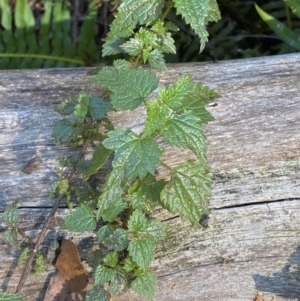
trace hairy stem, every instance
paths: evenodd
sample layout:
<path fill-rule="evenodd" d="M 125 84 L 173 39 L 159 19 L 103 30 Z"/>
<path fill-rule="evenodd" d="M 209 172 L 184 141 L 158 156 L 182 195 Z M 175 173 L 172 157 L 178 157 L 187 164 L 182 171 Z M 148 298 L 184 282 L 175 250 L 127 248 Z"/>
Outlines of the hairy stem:
<path fill-rule="evenodd" d="M 172 173 L 173 173 L 173 168 L 172 168 L 168 165 L 162 162 L 160 162 L 160 165 L 164 167 Z"/>
<path fill-rule="evenodd" d="M 45 237 L 46 233 L 48 229 L 62 200 L 64 196 L 65 195 L 61 195 L 56 201 L 50 213 L 45 222 L 41 231 L 38 236 L 33 249 L 32 249 L 28 258 L 24 269 L 15 292 L 20 293 L 28 276 L 33 261 Z M 81 151 L 80 156 L 79 154 L 80 158 L 81 158 L 85 152 L 90 142 L 91 141 L 87 140 Z M 72 170 L 67 178 L 69 183 L 71 183 L 73 178 L 75 174 L 75 170 Z"/>
<path fill-rule="evenodd" d="M 163 15 L 162 14 L 161 20 L 164 20 L 167 16 L 172 8 L 173 8 L 174 4 L 174 3 L 172 0 L 170 3 L 169 2 L 166 10 Z"/>
<path fill-rule="evenodd" d="M 141 58 L 141 55 L 138 55 L 135 60 L 133 64 L 133 68 L 135 68 Z"/>

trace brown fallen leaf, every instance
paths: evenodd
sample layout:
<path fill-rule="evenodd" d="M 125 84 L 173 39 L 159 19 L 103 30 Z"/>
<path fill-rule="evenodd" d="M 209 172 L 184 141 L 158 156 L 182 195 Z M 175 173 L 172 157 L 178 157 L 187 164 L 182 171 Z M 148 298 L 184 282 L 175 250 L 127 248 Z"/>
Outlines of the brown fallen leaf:
<path fill-rule="evenodd" d="M 263 296 L 262 292 L 258 292 L 255 299 L 253 300 L 256 301 L 266 301 L 263 297 Z M 271 300 L 272 301 L 276 301 L 276 298 L 273 296 Z"/>
<path fill-rule="evenodd" d="M 21 169 L 21 172 L 28 174 L 31 174 L 36 167 L 37 165 L 37 156 L 34 157 L 23 165 Z"/>
<path fill-rule="evenodd" d="M 44 301 L 81 301 L 85 300 L 85 291 L 87 283 L 86 274 L 82 265 L 75 243 L 71 240 L 63 239 L 60 252 L 57 258 L 55 266 L 58 272 L 51 277 L 45 296 Z"/>

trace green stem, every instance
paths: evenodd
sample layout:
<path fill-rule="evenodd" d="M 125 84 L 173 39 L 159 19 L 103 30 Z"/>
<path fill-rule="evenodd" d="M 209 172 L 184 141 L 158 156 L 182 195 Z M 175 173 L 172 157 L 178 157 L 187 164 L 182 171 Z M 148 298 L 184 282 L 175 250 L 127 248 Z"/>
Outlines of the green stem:
<path fill-rule="evenodd" d="M 131 68 L 135 68 L 141 58 L 141 55 L 138 55 L 135 60 L 133 64 L 133 67 Z"/>
<path fill-rule="evenodd" d="M 287 19 L 288 26 L 292 31 L 292 24 L 291 19 L 290 12 L 289 8 L 287 4 L 285 4 L 285 11 Z"/>
<path fill-rule="evenodd" d="M 162 16 L 161 19 L 162 21 L 166 18 L 170 11 L 174 6 L 174 2 L 172 1 L 168 3 L 168 6 L 166 10 Z"/>
<path fill-rule="evenodd" d="M 162 162 L 160 162 L 160 165 L 164 167 L 170 171 L 172 174 L 173 172 L 173 168 L 166 164 Z"/>

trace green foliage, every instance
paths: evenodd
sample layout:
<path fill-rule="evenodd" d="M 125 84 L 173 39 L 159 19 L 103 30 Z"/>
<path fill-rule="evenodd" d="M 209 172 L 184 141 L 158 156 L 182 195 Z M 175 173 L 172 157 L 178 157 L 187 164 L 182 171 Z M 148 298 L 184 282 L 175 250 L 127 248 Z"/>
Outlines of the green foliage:
<path fill-rule="evenodd" d="M 125 52 L 128 58 L 115 60 L 112 67 L 102 67 L 97 73 L 93 82 L 101 87 L 102 95 L 91 96 L 81 91 L 76 99 L 70 98 L 55 108 L 64 118 L 56 122 L 53 131 L 53 138 L 57 144 L 66 144 L 73 148 L 82 147 L 79 157 L 74 155 L 61 159 L 61 180 L 54 185 L 51 196 L 58 194 L 77 206 L 66 219 L 63 228 L 73 231 L 97 231 L 96 235 L 101 253 L 93 259 L 95 279 L 94 286 L 86 299 L 91 300 L 107 300 L 110 295 L 120 293 L 130 288 L 148 300 L 153 300 L 156 282 L 154 273 L 150 269 L 150 265 L 155 255 L 156 244 L 166 237 L 167 225 L 152 216 L 154 207 L 159 205 L 199 228 L 208 213 L 208 201 L 211 181 L 208 175 L 209 169 L 206 157 L 206 140 L 201 126 L 214 119 L 204 107 L 209 101 L 219 95 L 200 84 L 195 84 L 190 76 L 183 76 L 168 86 L 158 89 L 159 77 L 151 70 L 145 70 L 137 66 L 147 62 L 153 67 L 162 69 L 166 68 L 164 54 L 176 52 L 171 32 L 177 30 L 177 26 L 165 19 L 174 4 L 179 13 L 189 22 L 201 39 L 201 50 L 207 40 L 206 24 L 211 20 L 217 20 L 219 12 L 215 1 L 187 0 L 168 2 L 157 0 L 130 0 L 122 2 L 111 26 L 103 48 L 105 54 Z M 109 112 L 119 110 L 133 110 L 143 106 L 146 110 L 146 121 L 140 133 L 127 128 L 114 128 L 109 119 Z M 169 166 L 162 157 L 164 150 L 157 142 L 164 140 L 164 147 L 173 146 L 190 150 L 195 154 L 196 159 L 181 163 L 177 166 Z M 6 221 L 13 222 L 18 221 L 12 208 L 7 210 Z M 167 180 L 158 178 L 157 171 L 165 168 L 171 177 Z M 72 181 L 65 174 L 65 170 L 77 175 Z M 42 257 L 37 257 L 37 270 L 42 269 Z M 68 13 L 57 12 L 57 18 L 68 18 Z M 106 182 L 101 181 L 104 172 L 107 172 Z M 8 232 L 9 240 L 13 240 L 13 234 Z M 88 157 L 85 150 L 89 150 Z M 62 42 L 68 44 L 68 40 Z"/>
<path fill-rule="evenodd" d="M 19 215 L 17 207 L 17 203 L 13 203 L 13 204 L 6 207 L 4 212 L 2 216 L 3 222 L 4 222 L 11 225 L 14 224 L 16 224 L 19 220 Z"/>
<path fill-rule="evenodd" d="M 154 174 L 156 165 L 159 163 L 162 153 L 158 146 L 156 142 L 151 139 L 147 138 L 141 138 L 131 130 L 119 128 L 115 130 L 108 133 L 108 137 L 103 143 L 105 147 L 109 149 L 113 149 L 115 152 L 113 163 L 113 167 L 114 166 L 122 167 L 123 176 L 126 181 L 131 181 L 138 177 L 141 179 L 145 177 L 147 173 Z"/>
<path fill-rule="evenodd" d="M 115 60 L 112 67 L 104 67 L 98 71 L 93 82 L 105 88 L 103 95 L 90 97 L 82 91 L 76 100 L 68 99 L 56 109 L 66 118 L 57 122 L 52 133 L 57 143 L 66 143 L 73 147 L 83 145 L 85 141 L 96 144 L 90 164 L 83 172 L 82 178 L 87 186 L 93 177 L 110 163 L 112 170 L 108 173 L 106 181 L 90 200 L 82 203 L 67 217 L 64 227 L 73 231 L 95 230 L 98 224 L 97 238 L 106 255 L 98 258 L 95 271 L 95 285 L 90 296 L 97 294 L 95 289 L 104 286 L 108 294 L 119 293 L 129 287 L 148 300 L 153 300 L 156 276 L 148 269 L 154 257 L 156 244 L 166 236 L 166 225 L 160 221 L 150 217 L 154 206 L 159 204 L 164 208 L 199 227 L 201 222 L 208 212 L 208 203 L 210 179 L 208 175 L 209 170 L 206 158 L 206 146 L 202 125 L 214 119 L 204 107 L 211 100 L 219 95 L 201 84 L 195 84 L 190 76 L 179 77 L 176 82 L 159 90 L 157 98 L 151 99 L 151 95 L 158 87 L 159 80 L 153 71 L 136 68 L 137 64 L 149 62 L 151 67 L 165 68 L 163 53 L 175 53 L 174 43 L 170 31 L 178 30 L 175 25 L 160 18 L 164 4 L 159 1 L 139 1 L 133 0 L 122 3 L 103 46 L 104 55 L 126 52 L 131 58 L 127 61 L 123 59 Z M 144 128 L 140 135 L 127 128 L 113 128 L 107 120 L 107 113 L 111 110 L 134 110 L 142 105 L 146 107 L 147 114 Z M 198 159 L 182 163 L 174 169 L 162 161 L 163 150 L 157 145 L 157 138 L 163 139 L 166 144 L 192 150 Z M 202 8 L 200 16 L 191 23 L 200 32 L 203 46 L 206 40 L 205 24 L 210 20 L 215 20 L 218 16 L 216 3 L 212 1 Z M 171 173 L 171 180 L 156 180 L 156 171 L 158 166 L 165 168 Z M 179 12 L 189 20 L 187 12 L 178 1 Z M 191 10 L 198 7 L 197 3 L 188 3 Z M 106 300 L 107 296 L 102 290 L 98 297 Z M 112 151 L 114 155 L 113 160 L 108 159 Z M 70 165 L 77 170 L 75 165 L 65 163 L 64 167 Z M 138 24 L 143 25 L 134 31 Z"/>
<path fill-rule="evenodd" d="M 208 212 L 208 198 L 210 194 L 209 186 L 212 182 L 208 176 L 209 171 L 205 156 L 206 148 L 202 125 L 213 119 L 205 108 L 207 103 L 218 94 L 199 84 L 194 84 L 189 76 L 181 77 L 173 84 L 160 90 L 156 99 L 148 99 L 150 94 L 157 86 L 158 78 L 150 71 L 128 69 L 128 64 L 121 60 L 117 60 L 114 67 L 101 69 L 95 79 L 108 89 L 112 107 L 106 106 L 101 118 L 95 120 L 89 109 L 92 98 L 82 92 L 76 101 L 69 99 L 58 107 L 58 111 L 69 118 L 57 122 L 52 133 L 57 142 L 64 142 L 74 146 L 78 146 L 78 137 L 89 139 L 89 143 L 97 142 L 92 161 L 87 169 L 82 171 L 84 180 L 88 183 L 92 177 L 106 165 L 111 149 L 115 153 L 111 163 L 113 168 L 100 192 L 96 193 L 91 203 L 80 204 L 67 218 L 64 227 L 73 231 L 90 231 L 96 229 L 97 221 L 104 223 L 97 233 L 98 242 L 108 253 L 105 257 L 100 258 L 95 273 L 95 287 L 110 283 L 107 292 L 118 293 L 128 286 L 150 301 L 154 294 L 155 276 L 148 270 L 155 253 L 155 246 L 166 234 L 166 227 L 162 222 L 146 216 L 156 204 L 160 205 L 197 226 Z M 144 102 L 148 112 L 144 129 L 140 135 L 129 129 L 117 128 L 112 130 L 105 114 L 115 107 L 126 109 L 132 109 Z M 161 161 L 162 152 L 154 138 L 161 136 L 169 144 L 193 150 L 198 159 L 182 163 L 177 168 L 172 168 Z M 128 79 L 127 89 L 129 92 L 125 107 L 121 101 L 121 88 L 115 83 L 121 82 L 120 73 L 123 77 Z M 156 180 L 155 171 L 159 165 L 170 170 L 171 180 Z M 133 107 L 129 107 L 130 99 L 135 103 Z M 113 73 L 117 79 L 113 83 Z M 98 102 L 100 108 L 103 101 Z M 134 102 L 139 98 L 138 105 Z"/>
<path fill-rule="evenodd" d="M 210 190 L 208 186 L 211 182 L 210 178 L 207 175 L 208 171 L 206 166 L 200 162 L 196 163 L 193 161 L 188 161 L 180 164 L 172 173 L 172 177 L 169 183 L 163 188 L 161 195 L 161 200 L 165 208 L 166 208 L 173 213 L 178 213 L 183 220 L 187 219 L 193 224 L 197 225 L 202 217 L 203 214 L 207 213 L 207 199 L 210 195 Z"/>
<path fill-rule="evenodd" d="M 175 0 L 175 5 L 177 12 L 181 14 L 185 20 L 188 25 L 189 23 L 194 30 L 196 34 L 200 37 L 201 41 L 200 52 L 202 52 L 208 39 L 208 33 L 206 29 L 207 23 L 211 21 L 218 21 L 220 18 L 220 14 L 216 0 L 209 0 L 211 1 L 204 0 L 198 1 L 200 0 Z"/>
<path fill-rule="evenodd" d="M 158 78 L 152 72 L 143 70 L 136 70 L 110 69 L 106 68 L 100 71 L 100 74 L 96 77 L 96 81 L 104 87 L 108 88 L 112 92 L 111 99 L 111 103 L 117 108 L 124 110 L 128 109 L 133 110 L 138 107 L 149 94 L 157 88 Z"/>
<path fill-rule="evenodd" d="M 11 293 L 3 292 L 0 288 L 0 301 L 15 301 L 24 300 L 26 297 L 26 295 L 22 293 L 15 294 Z"/>
<path fill-rule="evenodd" d="M 5 241 L 9 244 L 14 245 L 18 247 L 18 234 L 16 230 L 14 229 L 8 229 L 10 230 L 6 230 L 3 234 L 3 237 Z"/>
<path fill-rule="evenodd" d="M 131 289 L 133 290 L 140 295 L 144 297 L 148 300 L 153 300 L 154 296 L 156 281 L 156 279 L 154 273 L 150 271 L 146 271 L 141 274 L 138 275 L 131 285 Z"/>
<path fill-rule="evenodd" d="M 22 266 L 24 265 L 27 258 L 28 258 L 29 248 L 27 247 L 25 248 L 24 248 L 18 260 L 18 266 Z"/>
<path fill-rule="evenodd" d="M 82 23 L 77 41 L 73 43 L 71 36 L 71 17 L 70 12 L 67 8 L 66 1 L 62 0 L 54 1 L 54 6 L 50 0 L 45 0 L 44 6 L 45 10 L 40 20 L 38 27 L 36 25 L 36 20 L 27 0 L 16 0 L 14 13 L 12 13 L 8 0 L 0 0 L 0 13 L 2 30 L 0 30 L 0 69 L 6 69 L 64 67 L 84 66 L 86 60 L 96 63 L 98 61 L 95 40 L 95 25 L 97 10 L 94 0 L 89 3 L 89 11 Z"/>
<path fill-rule="evenodd" d="M 44 260 L 43 255 L 39 254 L 36 260 L 34 271 L 34 274 L 37 275 L 45 272 Z"/>
<path fill-rule="evenodd" d="M 115 19 L 110 26 L 110 30 L 103 46 L 103 56 L 121 53 L 123 50 L 131 56 L 136 56 L 144 63 L 148 62 L 152 68 L 166 69 L 163 53 L 176 53 L 175 42 L 170 33 L 179 30 L 177 26 L 170 22 L 164 22 L 164 17 L 160 19 L 159 17 L 164 6 L 164 1 L 159 0 L 143 1 L 133 0 L 122 3 L 118 9 L 118 13 Z M 203 49 L 208 39 L 208 33 L 206 29 L 208 22 L 212 21 L 216 21 L 220 19 L 220 14 L 216 0 L 205 1 L 199 0 L 178 0 L 176 1 L 167 3 L 168 7 L 167 12 L 174 4 L 176 8 L 177 13 L 181 15 L 201 39 L 200 53 Z M 134 32 L 137 24 L 149 26 L 142 26 L 138 31 Z M 124 39 L 129 38 L 128 42 Z M 133 34 L 135 37 L 130 38 Z"/>
<path fill-rule="evenodd" d="M 94 217 L 94 215 L 91 209 L 88 205 L 82 204 L 81 205 L 81 206 L 75 209 L 66 219 L 64 226 L 67 229 L 74 231 L 81 231 L 79 232 L 86 231 L 91 231 L 95 229 L 96 227 L 96 221 Z"/>
<path fill-rule="evenodd" d="M 54 198 L 56 193 L 58 192 L 61 195 L 66 195 L 69 201 L 70 197 L 69 190 L 69 185 L 70 187 L 68 180 L 66 178 L 62 178 L 62 179 L 56 182 L 53 187 L 50 196 L 52 198 Z"/>
<path fill-rule="evenodd" d="M 86 301 L 96 301 L 94 300 L 101 301 L 109 301 L 109 297 L 106 291 L 97 288 L 93 288 L 88 294 L 86 297 Z"/>
<path fill-rule="evenodd" d="M 15 246 L 19 249 L 18 236 L 18 231 L 16 227 L 17 222 L 18 224 L 19 218 L 19 214 L 17 206 L 19 201 L 18 199 L 17 199 L 13 201 L 11 205 L 7 206 L 4 211 L 2 217 L 3 222 L 7 224 L 9 226 L 7 230 L 3 232 L 3 239 L 9 244 Z"/>
<path fill-rule="evenodd" d="M 297 49 L 298 50 L 300 50 L 299 34 L 300 33 L 292 30 L 287 26 L 286 25 L 267 13 L 257 5 L 255 3 L 255 7 L 257 11 L 260 16 L 266 23 L 276 34 L 279 38 L 285 42 L 290 46 Z M 300 17 L 300 6 L 299 1 L 295 0 L 285 0 L 285 2 L 298 17 L 299 19 Z"/>

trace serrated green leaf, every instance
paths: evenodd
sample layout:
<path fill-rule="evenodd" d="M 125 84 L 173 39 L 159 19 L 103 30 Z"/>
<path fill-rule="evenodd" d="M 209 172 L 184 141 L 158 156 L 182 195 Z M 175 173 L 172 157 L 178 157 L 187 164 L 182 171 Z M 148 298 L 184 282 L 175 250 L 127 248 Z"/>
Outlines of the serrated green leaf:
<path fill-rule="evenodd" d="M 17 231 L 15 230 L 8 230 L 3 233 L 3 237 L 6 242 L 12 245 L 14 245 L 18 246 L 18 242 L 17 237 L 18 239 Z"/>
<path fill-rule="evenodd" d="M 157 88 L 158 82 L 159 81 L 155 74 L 150 71 L 144 70 L 124 70 L 104 69 L 104 71 L 99 73 L 96 77 L 96 81 L 100 83 L 105 87 L 112 91 L 111 102 L 114 106 L 123 110 L 127 110 L 128 109 L 133 110 L 140 105 L 145 98 L 153 91 Z"/>
<path fill-rule="evenodd" d="M 160 99 L 169 107 L 174 110 L 180 109 L 185 98 L 193 91 L 194 87 L 191 76 L 184 76 L 179 79 L 178 79 L 176 83 L 172 84 L 167 87 L 160 90 L 159 95 Z"/>
<path fill-rule="evenodd" d="M 112 268 L 116 267 L 116 266 L 118 262 L 118 254 L 115 252 L 113 252 L 108 254 L 104 257 L 103 262 L 105 265 L 106 266 Z"/>
<path fill-rule="evenodd" d="M 54 139 L 57 144 L 70 142 L 72 140 L 76 138 L 77 136 L 81 131 L 81 129 L 73 125 L 69 120 L 65 119 L 64 119 L 55 123 L 55 125 L 53 131 L 53 135 Z"/>
<path fill-rule="evenodd" d="M 86 171 L 90 164 L 90 160 L 86 160 L 85 158 L 78 158 L 78 157 L 77 153 L 76 155 L 72 155 L 67 157 L 64 157 L 60 159 L 60 163 L 61 167 L 70 167 L 75 170 L 78 171 L 82 172 L 86 172 Z M 63 189 L 60 189 L 60 194 L 64 194 L 67 193 L 67 192 L 70 187 L 70 186 L 67 179 L 64 179 L 63 182 L 64 182 Z"/>
<path fill-rule="evenodd" d="M 114 67 L 116 67 L 116 69 L 121 70 L 121 69 L 124 70 L 129 70 L 131 68 L 132 64 L 130 62 L 123 59 L 118 59 L 113 62 Z"/>
<path fill-rule="evenodd" d="M 140 54 L 141 53 L 144 46 L 143 42 L 141 39 L 135 38 L 131 38 L 130 40 L 120 46 L 125 52 L 132 56 L 136 56 Z"/>
<path fill-rule="evenodd" d="M 171 35 L 171 33 L 167 33 L 163 35 L 160 35 L 153 31 L 149 29 L 145 28 L 142 27 L 136 35 L 136 38 L 138 38 L 143 41 L 144 45 L 152 47 L 151 48 L 152 49 L 156 49 L 164 53 L 176 53 L 175 42 Z"/>
<path fill-rule="evenodd" d="M 110 250 L 112 250 L 116 252 L 119 252 L 125 250 L 127 247 L 129 242 L 127 236 L 126 231 L 122 229 L 116 229 L 114 232 L 107 237 L 101 241 L 101 244 Z"/>
<path fill-rule="evenodd" d="M 140 191 L 136 192 L 131 195 L 131 200 L 130 200 L 132 208 L 135 209 L 139 210 L 143 210 L 146 204 L 146 200 L 143 196 Z"/>
<path fill-rule="evenodd" d="M 97 287 L 98 288 L 93 288 L 93 289 L 89 291 L 86 297 L 86 301 L 96 301 L 94 300 L 101 301 L 109 301 L 110 298 L 106 292 L 107 291 L 102 290 Z"/>
<path fill-rule="evenodd" d="M 103 259 L 105 255 L 104 255 L 102 251 L 98 249 L 94 250 L 90 250 L 92 251 L 88 252 L 86 260 L 89 266 L 90 266 L 94 269 L 96 269 L 96 268 Z"/>
<path fill-rule="evenodd" d="M 127 204 L 124 200 L 119 199 L 114 202 L 110 203 L 108 207 L 104 209 L 100 208 L 102 209 L 101 212 L 98 213 L 98 216 L 101 216 L 102 220 L 105 221 L 110 222 L 117 217 L 120 213 L 124 211 L 125 207 L 126 209 L 128 205 Z"/>
<path fill-rule="evenodd" d="M 154 297 L 156 282 L 156 278 L 153 272 L 149 271 L 147 271 L 137 277 L 131 284 L 131 289 L 141 296 L 145 298 L 150 301 L 152 301 Z"/>
<path fill-rule="evenodd" d="M 178 25 L 177 27 L 173 22 L 166 22 L 165 27 L 165 31 L 179 31 Z"/>
<path fill-rule="evenodd" d="M 164 207 L 174 214 L 178 213 L 182 220 L 189 220 L 193 225 L 199 226 L 199 220 L 201 220 L 202 215 L 207 213 L 208 209 L 208 198 L 210 195 L 210 190 L 208 186 L 212 183 L 211 179 L 207 176 L 208 172 L 206 165 L 190 160 L 181 164 L 173 171 L 171 180 L 164 188 L 161 193 L 161 200 Z"/>
<path fill-rule="evenodd" d="M 18 222 L 19 220 L 19 213 L 17 207 L 13 205 L 11 205 L 6 207 L 2 216 L 3 222 L 10 224 L 14 224 Z"/>
<path fill-rule="evenodd" d="M 69 98 L 60 104 L 55 107 L 56 111 L 62 115 L 71 115 L 74 111 L 75 107 L 77 103 L 77 101 L 75 99 Z"/>
<path fill-rule="evenodd" d="M 115 229 L 112 225 L 108 224 L 109 225 L 102 226 L 98 231 L 96 236 L 97 236 L 99 242 L 102 243 L 103 239 L 104 240 L 112 234 L 115 230 Z"/>
<path fill-rule="evenodd" d="M 134 210 L 128 222 L 128 231 L 129 231 L 136 237 L 140 237 L 143 235 L 147 234 L 147 236 L 152 236 L 155 242 L 156 241 L 162 238 L 166 233 L 166 227 L 163 223 L 159 221 L 154 219 L 150 220 L 148 220 L 143 212 L 139 210 Z"/>
<path fill-rule="evenodd" d="M 95 273 L 95 285 L 101 285 L 113 278 L 114 274 L 114 270 L 110 268 L 106 267 L 102 265 L 100 265 L 96 268 Z"/>
<path fill-rule="evenodd" d="M 124 175 L 123 168 L 122 166 L 114 166 L 114 167 L 107 180 L 105 184 L 101 194 L 98 200 L 97 220 L 99 220 L 103 211 L 103 210 L 107 209 L 110 205 L 111 204 L 120 198 L 123 192 L 123 183 L 122 183 Z"/>
<path fill-rule="evenodd" d="M 26 298 L 26 294 L 20 293 L 7 293 L 2 291 L 2 289 L 0 289 L 0 301 L 15 301 L 24 300 L 22 299 Z"/>
<path fill-rule="evenodd" d="M 97 172 L 105 163 L 109 157 L 112 151 L 104 147 L 102 143 L 100 142 L 97 146 L 93 154 L 93 158 L 91 163 L 88 168 L 85 174 L 88 177 Z"/>
<path fill-rule="evenodd" d="M 159 50 L 164 53 L 171 53 L 175 54 L 176 52 L 175 42 L 173 38 L 172 37 L 171 33 L 167 32 L 164 36 L 160 38 L 160 46 L 158 50 Z"/>
<path fill-rule="evenodd" d="M 88 112 L 91 118 L 95 120 L 100 119 L 102 119 L 111 108 L 111 104 L 107 102 L 102 98 L 95 96 L 94 96 L 90 98 L 89 109 L 88 107 Z"/>
<path fill-rule="evenodd" d="M 205 136 L 204 136 L 201 124 L 199 122 L 199 118 L 194 115 L 191 111 L 189 111 L 181 115 L 174 115 L 168 119 L 163 128 L 161 134 L 166 142 L 172 145 L 192 150 L 195 155 L 200 159 L 203 160 L 205 157 L 206 146 L 205 141 Z"/>
<path fill-rule="evenodd" d="M 124 262 L 123 269 L 124 271 L 128 273 L 134 270 L 137 266 L 137 264 L 129 257 L 127 257 Z"/>
<path fill-rule="evenodd" d="M 115 294 L 119 294 L 124 291 L 128 288 L 127 281 L 127 279 L 125 279 L 124 275 L 120 275 L 116 273 L 112 279 L 111 278 L 110 284 L 107 288 L 107 292 L 114 295 Z"/>
<path fill-rule="evenodd" d="M 162 20 L 157 20 L 153 25 L 151 28 L 151 30 L 155 32 L 159 35 L 161 35 L 161 36 L 165 34 L 166 30 L 164 23 Z"/>
<path fill-rule="evenodd" d="M 155 178 L 155 181 L 150 181 L 144 185 L 140 188 L 142 195 L 144 195 L 146 199 L 147 199 L 153 202 L 159 203 L 160 198 L 160 194 L 167 182 L 165 182 L 167 181 L 162 179 L 157 181 Z"/>
<path fill-rule="evenodd" d="M 44 258 L 42 254 L 39 254 L 36 259 L 34 270 L 34 274 L 37 275 L 45 272 Z"/>
<path fill-rule="evenodd" d="M 64 224 L 64 228 L 73 231 L 77 232 L 76 231 L 80 232 L 85 231 L 90 231 L 95 230 L 96 226 L 96 220 L 92 210 L 88 205 L 82 204 L 81 203 L 80 207 L 77 207 L 74 212 L 71 213 L 66 219 Z"/>
<path fill-rule="evenodd" d="M 120 47 L 125 41 L 124 39 L 116 37 L 117 38 L 109 39 L 103 44 L 102 48 L 102 56 L 114 55 L 123 52 L 122 48 Z"/>
<path fill-rule="evenodd" d="M 157 49 L 160 47 L 162 39 L 163 38 L 156 33 L 157 32 L 152 31 L 147 28 L 141 27 L 138 32 L 135 36 L 142 41 L 146 46 L 150 46 L 150 50 L 153 49 Z"/>
<path fill-rule="evenodd" d="M 151 100 L 146 103 L 147 116 L 145 124 L 145 127 L 142 136 L 143 138 L 149 136 L 153 135 L 156 131 L 161 130 L 163 126 L 166 121 L 168 116 L 170 113 L 170 109 L 163 103 L 158 99 L 154 100 Z"/>
<path fill-rule="evenodd" d="M 131 257 L 143 270 L 146 270 L 150 264 L 153 259 L 154 255 L 155 246 L 155 242 L 154 238 L 150 235 L 148 235 L 143 237 L 137 238 L 135 238 L 129 242 L 128 250 Z"/>
<path fill-rule="evenodd" d="M 109 250 L 114 250 L 112 251 L 118 252 L 123 250 L 127 248 L 128 244 L 128 240 L 127 235 L 125 230 L 121 229 L 115 229 L 115 227 L 109 224 L 108 225 L 101 227 L 97 233 L 97 237 L 99 242 L 105 247 Z"/>
<path fill-rule="evenodd" d="M 107 36 L 106 40 L 109 41 L 108 39 L 123 38 L 127 38 L 131 36 L 135 27 L 135 25 L 132 21 L 131 15 L 124 11 L 119 11 L 115 16 L 115 18 L 111 24 L 110 26 L 110 30 Z"/>
<path fill-rule="evenodd" d="M 178 114 L 179 113 L 185 112 L 191 110 L 195 116 L 196 116 L 201 119 L 200 120 L 201 124 L 206 124 L 210 121 L 214 120 L 213 116 L 205 109 L 205 105 L 206 105 L 213 99 L 219 97 L 219 94 L 212 90 L 206 87 L 201 84 L 197 84 L 193 87 L 195 88 L 190 92 L 188 96 L 183 99 L 181 109 L 177 110 Z"/>
<path fill-rule="evenodd" d="M 153 183 L 145 184 L 134 193 L 132 195 L 131 200 L 131 204 L 133 208 L 133 209 L 137 209 L 141 210 L 145 208 L 149 207 L 149 202 L 153 203 L 160 204 L 160 194 L 162 190 L 166 184 L 166 180 L 160 180 L 158 181 L 154 181 Z"/>
<path fill-rule="evenodd" d="M 29 251 L 30 251 L 28 247 L 27 247 L 23 249 L 21 254 L 18 260 L 17 266 L 18 265 L 20 267 L 24 265 L 29 255 L 28 256 Z"/>
<path fill-rule="evenodd" d="M 164 0 L 130 0 L 122 2 L 118 9 L 118 13 L 116 14 L 115 19 L 112 23 L 110 27 L 110 31 L 108 36 L 112 38 L 117 37 L 129 37 L 132 33 L 134 28 L 138 23 L 141 25 L 151 21 L 156 20 L 161 13 L 164 4 Z"/>
<path fill-rule="evenodd" d="M 174 4 L 177 11 L 177 13 L 181 14 L 185 20 L 188 25 L 189 23 L 195 32 L 199 37 L 201 41 L 200 52 L 202 52 L 208 39 L 208 33 L 206 29 L 207 23 L 211 21 L 218 21 L 220 18 L 220 13 L 217 2 L 214 0 L 174 0 Z"/>
<path fill-rule="evenodd" d="M 87 116 L 90 103 L 90 99 L 88 95 L 84 92 L 80 92 L 79 96 L 78 97 L 78 102 L 76 106 L 75 107 L 74 114 L 77 119 L 77 120 L 81 120 L 85 118 Z"/>
<path fill-rule="evenodd" d="M 129 219 L 128 222 L 127 227 L 128 225 L 128 230 L 134 233 L 135 234 L 139 234 L 139 232 L 145 231 L 147 228 L 148 221 L 145 215 L 142 211 L 138 210 L 134 210 Z"/>
<path fill-rule="evenodd" d="M 118 128 L 108 133 L 108 138 L 102 142 L 106 148 L 115 150 L 115 156 L 113 162 L 113 166 L 122 166 L 124 173 L 124 178 L 131 181 L 137 177 L 141 179 L 145 177 L 147 173 L 154 174 L 156 166 L 160 161 L 160 159 L 162 152 L 158 147 L 157 143 L 153 140 L 149 138 L 141 138 L 131 130 L 127 129 Z"/>
<path fill-rule="evenodd" d="M 148 221 L 147 226 L 146 232 L 153 237 L 155 241 L 161 240 L 161 239 L 165 237 L 167 228 L 165 224 L 160 221 L 152 219 L 153 220 Z"/>
<path fill-rule="evenodd" d="M 167 69 L 164 57 L 162 53 L 158 50 L 156 49 L 152 51 L 151 51 L 147 57 L 149 64 L 152 68 L 160 69 L 161 70 L 165 70 Z"/>

